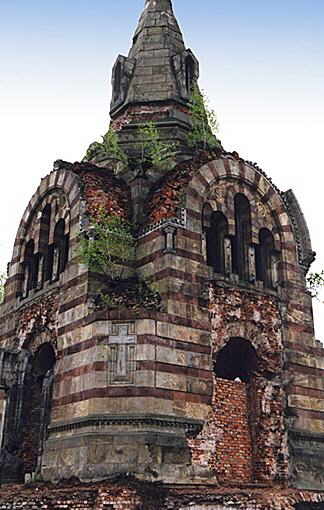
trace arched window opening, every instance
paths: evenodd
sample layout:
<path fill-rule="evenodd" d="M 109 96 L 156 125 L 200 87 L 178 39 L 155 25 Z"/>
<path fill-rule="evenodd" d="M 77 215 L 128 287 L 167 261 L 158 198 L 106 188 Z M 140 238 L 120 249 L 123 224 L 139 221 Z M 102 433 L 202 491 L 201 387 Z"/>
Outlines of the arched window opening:
<path fill-rule="evenodd" d="M 30 240 L 26 245 L 23 266 L 24 276 L 23 283 L 22 296 L 27 298 L 29 291 L 35 288 L 36 284 L 37 270 L 36 257 L 34 251 L 34 241 Z"/>
<path fill-rule="evenodd" d="M 40 461 L 43 449 L 43 444 L 46 438 L 48 426 L 50 421 L 52 391 L 56 358 L 54 350 L 51 344 L 45 343 L 39 347 L 31 361 L 31 373 L 28 385 L 28 394 L 25 403 L 26 407 L 24 415 L 24 434 L 22 448 L 22 456 L 24 460 L 25 473 L 32 473 L 39 470 L 40 466 Z"/>
<path fill-rule="evenodd" d="M 185 60 L 186 83 L 186 88 L 189 95 L 192 93 L 194 85 L 195 79 L 195 64 L 193 58 L 189 55 L 188 54 Z"/>
<path fill-rule="evenodd" d="M 207 230 L 206 234 L 207 264 L 214 268 L 215 273 L 225 274 L 228 270 L 226 262 L 226 241 L 228 238 L 228 222 L 225 216 L 220 212 L 213 212 L 210 219 L 210 226 Z"/>
<path fill-rule="evenodd" d="M 203 206 L 202 215 L 202 252 L 206 263 L 209 265 L 207 254 L 209 242 L 208 238 L 208 234 L 211 224 L 211 219 L 213 212 L 212 208 L 209 203 L 208 203 Z"/>
<path fill-rule="evenodd" d="M 41 345 L 37 351 L 34 357 L 33 362 L 33 371 L 34 375 L 39 381 L 43 381 L 44 377 L 46 376 L 47 372 L 53 369 L 56 361 L 56 358 L 54 350 L 51 344 L 47 343 Z"/>
<path fill-rule="evenodd" d="M 249 248 L 251 244 L 251 213 L 249 201 L 243 194 L 240 193 L 235 196 L 234 202 L 235 212 L 235 226 L 236 234 L 233 243 L 233 272 L 239 275 L 240 280 L 249 281 Z"/>
<path fill-rule="evenodd" d="M 65 233 L 65 223 L 64 218 L 58 221 L 55 227 L 54 234 L 54 242 L 51 251 L 50 256 L 52 269 L 51 274 L 51 280 L 56 281 L 61 273 L 64 272 L 68 259 L 69 235 Z"/>
<path fill-rule="evenodd" d="M 38 261 L 37 288 L 40 289 L 43 287 L 44 280 L 49 279 L 47 278 L 48 272 L 47 268 L 49 261 L 49 237 L 51 214 L 51 206 L 49 203 L 43 210 L 40 222 L 39 247 Z"/>
<path fill-rule="evenodd" d="M 213 212 L 213 210 L 210 204 L 208 203 L 206 203 L 203 208 L 202 215 L 202 228 L 203 232 L 206 232 L 208 228 L 210 228 L 211 223 L 211 219 Z"/>
<path fill-rule="evenodd" d="M 229 341 L 218 353 L 214 365 L 214 370 L 216 377 L 229 380 L 239 379 L 243 382 L 249 382 L 257 367 L 257 355 L 255 350 L 250 341 L 237 337 L 233 337 Z"/>
<path fill-rule="evenodd" d="M 258 280 L 263 282 L 265 288 L 270 288 L 270 289 L 275 287 L 276 279 L 276 259 L 277 257 L 275 251 L 274 239 L 272 233 L 268 229 L 264 228 L 259 231 L 259 244 L 256 248 L 256 275 Z"/>

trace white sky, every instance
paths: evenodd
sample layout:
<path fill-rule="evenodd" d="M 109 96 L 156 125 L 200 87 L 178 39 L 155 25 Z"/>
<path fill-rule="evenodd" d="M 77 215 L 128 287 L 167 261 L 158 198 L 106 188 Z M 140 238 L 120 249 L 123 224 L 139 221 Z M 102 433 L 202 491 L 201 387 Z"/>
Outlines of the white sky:
<path fill-rule="evenodd" d="M 318 18 L 322 13 L 322 3 L 312 2 L 313 24 L 307 22 L 308 2 L 297 1 L 295 11 L 288 12 L 284 24 L 256 9 L 257 2 L 244 2 L 244 16 L 233 9 L 237 2 L 230 0 L 222 8 L 213 0 L 204 0 L 205 9 L 197 11 L 196 2 L 175 1 L 178 19 L 183 27 L 187 42 L 199 59 L 201 67 L 201 83 L 218 115 L 220 126 L 219 135 L 226 150 L 236 150 L 244 158 L 257 162 L 282 190 L 293 188 L 305 215 L 310 231 L 314 249 L 318 254 L 313 270 L 324 269 L 323 202 L 324 174 L 322 154 L 324 127 L 324 41 L 320 20 L 315 27 L 318 5 Z M 118 53 L 126 54 L 143 0 L 124 0 L 125 16 L 111 17 L 111 11 L 119 9 L 120 2 L 107 4 L 101 20 L 95 11 L 92 18 L 88 2 L 72 3 L 69 7 L 51 5 L 51 27 L 40 25 L 36 10 L 42 4 L 37 1 L 28 2 L 30 16 L 27 23 L 18 8 L 27 4 L 0 0 L 0 18 L 7 23 L 0 35 L 0 133 L 1 167 L 0 234 L 0 267 L 4 267 L 10 258 L 15 234 L 24 209 L 43 176 L 50 172 L 54 159 L 79 160 L 90 143 L 107 130 L 110 95 L 110 72 Z M 317 337 L 324 340 L 324 305 L 315 304 Z M 64 20 L 64 8 L 71 10 L 72 4 L 80 8 L 73 15 L 78 16 L 76 24 L 69 16 L 69 27 Z M 87 24 L 80 25 L 82 10 L 87 6 Z M 6 18 L 1 15 L 1 7 L 7 7 Z M 275 11 L 276 1 L 271 5 Z"/>

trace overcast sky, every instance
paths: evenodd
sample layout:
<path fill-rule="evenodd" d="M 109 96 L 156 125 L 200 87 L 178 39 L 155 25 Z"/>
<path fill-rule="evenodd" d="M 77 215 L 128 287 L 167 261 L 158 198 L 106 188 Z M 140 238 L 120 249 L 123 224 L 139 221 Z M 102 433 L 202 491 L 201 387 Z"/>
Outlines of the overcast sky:
<path fill-rule="evenodd" d="M 220 121 L 220 137 L 226 150 L 237 150 L 242 157 L 258 163 L 282 190 L 293 188 L 307 219 L 314 248 L 319 254 L 313 270 L 324 268 L 323 201 L 324 172 L 322 155 L 324 128 L 324 6 L 323 0 L 203 0 L 174 0 L 174 7 L 187 44 L 201 61 L 200 85 L 207 93 Z M 109 122 L 110 80 L 111 69 L 118 54 L 127 54 L 144 0 L 0 0 L 0 138 L 1 160 L 0 241 L 0 267 L 4 267 L 10 258 L 15 234 L 24 209 L 42 177 L 51 171 L 54 159 L 64 159 L 74 162 L 82 157 L 88 145 L 106 131 Z M 317 337 L 324 340 L 324 305 L 315 305 Z"/>

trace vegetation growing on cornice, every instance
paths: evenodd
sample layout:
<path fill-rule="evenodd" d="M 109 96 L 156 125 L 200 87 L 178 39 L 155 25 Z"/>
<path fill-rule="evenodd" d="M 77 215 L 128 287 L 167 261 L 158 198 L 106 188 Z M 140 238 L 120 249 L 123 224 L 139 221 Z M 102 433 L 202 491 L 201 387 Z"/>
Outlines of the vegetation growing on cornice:
<path fill-rule="evenodd" d="M 138 155 L 129 157 L 119 144 L 118 132 L 111 126 L 106 134 L 102 138 L 102 142 L 95 142 L 90 145 L 82 162 L 87 162 L 100 163 L 106 161 L 113 165 L 114 171 L 117 175 L 130 167 L 141 174 L 145 174 L 148 169 L 153 168 L 160 170 L 164 170 L 169 169 L 174 160 L 177 148 L 175 143 L 171 143 L 161 140 L 159 131 L 154 121 L 148 121 L 137 128 L 136 135 L 137 141 L 134 147 Z"/>
<path fill-rule="evenodd" d="M 119 144 L 118 133 L 110 126 L 106 134 L 102 138 L 102 142 L 95 141 L 91 144 L 87 150 L 86 154 L 82 161 L 85 162 L 92 162 L 99 163 L 97 162 L 108 160 L 115 165 L 116 173 L 118 173 L 128 166 L 128 158 L 125 152 L 121 148 Z"/>
<path fill-rule="evenodd" d="M 94 299 L 96 307 L 112 310 L 117 308 L 126 307 L 133 310 L 144 308 L 154 310 L 160 310 L 161 304 L 161 298 L 159 292 L 145 281 L 136 276 L 129 276 L 134 265 L 136 244 L 132 225 L 123 218 L 101 211 L 97 217 L 91 217 L 86 231 L 80 236 L 79 251 L 81 262 L 87 265 L 91 272 L 98 273 L 104 277 L 103 286 Z"/>
<path fill-rule="evenodd" d="M 91 217 L 87 230 L 80 237 L 79 251 L 82 262 L 88 265 L 90 271 L 101 273 L 109 280 L 121 280 L 127 266 L 132 265 L 135 255 L 135 241 L 131 224 L 121 217 L 109 214 L 102 210 L 96 218 Z"/>

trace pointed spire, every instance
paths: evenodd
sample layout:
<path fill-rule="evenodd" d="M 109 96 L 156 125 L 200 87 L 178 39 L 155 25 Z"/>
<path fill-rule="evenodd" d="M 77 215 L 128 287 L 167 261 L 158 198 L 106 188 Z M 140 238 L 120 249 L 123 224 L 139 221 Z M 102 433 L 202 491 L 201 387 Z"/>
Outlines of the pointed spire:
<path fill-rule="evenodd" d="M 139 21 L 128 57 L 119 56 L 113 70 L 113 92 L 111 108 L 111 114 L 114 119 L 116 113 L 129 104 L 168 101 L 186 102 L 190 91 L 190 86 L 189 82 L 198 78 L 199 66 L 197 61 L 190 50 L 186 50 L 180 28 L 174 14 L 171 0 L 146 0 L 145 7 Z"/>
<path fill-rule="evenodd" d="M 145 40 L 150 39 L 152 43 L 156 42 L 156 49 L 160 49 L 167 46 L 162 44 L 164 42 L 168 44 L 170 50 L 176 53 L 185 49 L 181 32 L 173 11 L 171 0 L 146 0 L 145 8 L 140 18 L 133 40 L 133 46 L 130 51 L 129 56 L 132 57 L 144 47 L 139 39 Z M 157 40 L 155 36 L 162 30 L 165 36 L 168 34 L 167 41 Z"/>

